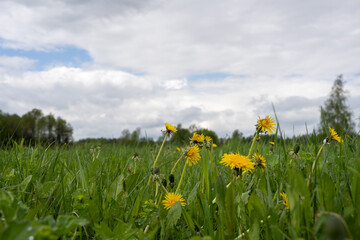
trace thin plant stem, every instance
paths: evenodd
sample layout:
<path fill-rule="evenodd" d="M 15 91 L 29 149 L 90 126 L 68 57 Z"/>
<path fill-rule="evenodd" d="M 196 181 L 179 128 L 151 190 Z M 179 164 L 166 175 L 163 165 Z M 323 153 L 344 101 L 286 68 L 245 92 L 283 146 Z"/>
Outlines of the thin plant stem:
<path fill-rule="evenodd" d="M 256 133 L 253 140 L 252 144 L 249 151 L 248 158 L 250 158 L 252 154 L 255 144 L 255 143 L 260 132 L 260 128 L 259 128 Z"/>
<path fill-rule="evenodd" d="M 163 148 L 165 142 L 167 138 L 167 134 L 165 134 L 165 136 L 161 146 L 158 153 L 153 165 L 153 169 L 155 167 L 158 160 L 161 152 Z"/>
<path fill-rule="evenodd" d="M 183 157 L 185 155 L 182 154 L 178 160 L 176 162 L 170 173 L 171 174 L 173 174 L 176 168 L 176 167 L 180 161 Z"/>
<path fill-rule="evenodd" d="M 167 195 L 168 193 L 168 192 L 164 185 L 162 184 L 161 183 L 162 188 Z"/>
<path fill-rule="evenodd" d="M 158 188 L 159 184 L 157 180 L 156 182 L 156 184 L 155 197 L 156 197 L 158 193 Z"/>
<path fill-rule="evenodd" d="M 181 185 L 185 174 L 187 163 L 187 162 L 186 160 L 183 170 L 179 183 L 175 192 L 176 194 L 180 188 Z"/>
<path fill-rule="evenodd" d="M 309 174 L 308 183 L 309 184 L 307 184 L 309 188 L 309 185 L 310 187 L 311 177 L 314 171 L 317 161 L 317 160 L 319 157 L 325 145 L 327 144 L 327 140 L 324 140 L 324 141 L 316 156 L 316 157 L 313 163 L 311 173 Z"/>
<path fill-rule="evenodd" d="M 165 136 L 161 146 L 158 153 L 156 158 L 155 160 L 152 168 L 153 168 L 155 167 L 158 160 L 161 152 L 163 148 L 165 142 L 167 138 L 167 134 L 165 134 Z M 151 175 L 149 176 L 148 185 L 150 185 L 151 179 Z"/>

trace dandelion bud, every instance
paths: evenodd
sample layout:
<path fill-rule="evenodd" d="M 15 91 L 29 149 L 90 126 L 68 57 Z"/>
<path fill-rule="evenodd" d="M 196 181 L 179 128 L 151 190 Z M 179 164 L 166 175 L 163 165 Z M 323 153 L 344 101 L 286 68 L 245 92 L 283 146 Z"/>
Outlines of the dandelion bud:
<path fill-rule="evenodd" d="M 162 179 L 162 184 L 166 189 L 167 185 L 167 180 L 166 179 Z"/>
<path fill-rule="evenodd" d="M 170 173 L 169 178 L 170 183 L 174 183 L 175 179 L 173 174 L 171 174 Z"/>
<path fill-rule="evenodd" d="M 297 154 L 298 153 L 300 149 L 300 145 L 298 144 L 295 145 L 293 150 L 294 154 Z"/>

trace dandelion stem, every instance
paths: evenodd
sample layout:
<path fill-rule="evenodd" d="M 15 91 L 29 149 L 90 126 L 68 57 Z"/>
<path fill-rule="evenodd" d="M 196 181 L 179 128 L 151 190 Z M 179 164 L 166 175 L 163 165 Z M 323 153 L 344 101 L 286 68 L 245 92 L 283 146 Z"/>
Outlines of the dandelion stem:
<path fill-rule="evenodd" d="M 170 173 L 171 174 L 173 174 L 176 168 L 176 167 L 180 161 L 183 157 L 185 155 L 182 154 L 175 164 Z"/>
<path fill-rule="evenodd" d="M 167 138 L 167 134 L 166 134 L 163 141 L 158 153 L 153 165 L 153 169 L 155 167 L 158 160 L 161 152 L 163 148 L 165 142 Z"/>
<path fill-rule="evenodd" d="M 249 151 L 248 158 L 251 158 L 252 153 L 255 145 L 255 143 L 259 134 L 261 130 L 261 128 L 259 128 L 256 133 L 256 135 L 255 135 L 251 146 Z"/>
<path fill-rule="evenodd" d="M 161 183 L 162 188 L 167 195 L 168 193 L 168 192 L 164 185 L 162 184 Z"/>
<path fill-rule="evenodd" d="M 186 161 L 185 163 L 181 177 L 179 183 L 175 192 L 176 193 L 178 193 L 178 189 L 179 190 L 183 180 L 185 174 L 187 163 Z"/>
<path fill-rule="evenodd" d="M 156 197 L 158 193 L 158 188 L 159 184 L 160 183 L 156 182 L 156 186 L 155 197 Z"/>
<path fill-rule="evenodd" d="M 165 142 L 167 138 L 167 134 L 165 134 L 165 136 L 161 146 L 158 153 L 156 158 L 155 160 L 152 168 L 153 168 L 155 167 L 158 160 L 161 152 L 163 148 Z M 150 185 L 151 179 L 151 174 L 148 181 L 148 185 Z"/>

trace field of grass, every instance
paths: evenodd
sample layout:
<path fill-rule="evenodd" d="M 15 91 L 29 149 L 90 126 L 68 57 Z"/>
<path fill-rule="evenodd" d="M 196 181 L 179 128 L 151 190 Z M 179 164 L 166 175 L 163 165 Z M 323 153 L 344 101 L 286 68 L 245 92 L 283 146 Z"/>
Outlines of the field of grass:
<path fill-rule="evenodd" d="M 237 172 L 219 163 L 226 152 L 248 155 L 252 142 L 228 141 L 217 147 L 200 147 L 200 162 L 186 168 L 186 158 L 181 158 L 174 172 L 175 182 L 172 189 L 168 177 L 175 163 L 183 153 L 177 147 L 187 150 L 186 146 L 176 146 L 165 142 L 156 164 L 158 171 L 152 168 L 162 143 L 128 147 L 123 145 L 89 143 L 58 146 L 25 146 L 21 143 L 1 147 L 0 152 L 0 239 L 195 239 L 360 239 L 360 136 L 343 136 L 343 144 L 333 140 L 328 144 L 323 144 L 323 139 L 312 133 L 303 138 L 285 139 L 277 132 L 269 137 L 274 143 L 273 148 L 269 143 L 269 139 L 261 133 L 253 148 L 253 152 L 260 154 L 266 159 L 266 169 L 256 167 L 251 171 Z M 175 192 L 184 172 L 183 179 L 178 191 L 185 201 L 185 207 L 178 202 L 165 210 L 163 201 L 167 192 Z M 295 144 L 301 147 L 298 153 L 294 153 Z M 160 185 L 166 179 L 166 188 Z"/>

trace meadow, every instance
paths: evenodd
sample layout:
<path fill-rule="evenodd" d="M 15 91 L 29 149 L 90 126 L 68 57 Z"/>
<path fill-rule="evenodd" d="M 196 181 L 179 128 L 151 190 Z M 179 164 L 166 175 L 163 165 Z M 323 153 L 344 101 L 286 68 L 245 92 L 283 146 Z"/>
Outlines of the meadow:
<path fill-rule="evenodd" d="M 90 142 L 79 144 L 26 146 L 22 142 L 5 145 L 0 149 L 0 239 L 193 239 L 360 239 L 360 140 L 358 135 L 335 135 L 330 129 L 327 140 L 313 132 L 301 137 L 283 138 L 280 127 L 272 128 L 271 121 L 262 125 L 261 120 L 270 120 L 266 117 L 257 121 L 253 141 L 226 141 L 222 145 L 214 146 L 209 138 L 195 133 L 187 145 L 179 146 L 165 141 L 177 132 L 169 125 L 164 126 L 163 142 L 131 146 Z"/>

